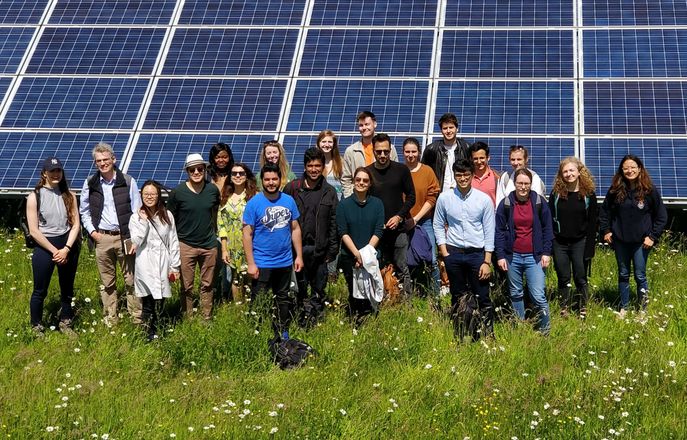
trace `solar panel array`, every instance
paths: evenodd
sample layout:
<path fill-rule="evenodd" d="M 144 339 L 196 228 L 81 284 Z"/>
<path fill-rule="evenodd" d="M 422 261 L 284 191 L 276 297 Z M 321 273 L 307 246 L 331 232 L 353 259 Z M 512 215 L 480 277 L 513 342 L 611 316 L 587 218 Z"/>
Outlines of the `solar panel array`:
<path fill-rule="evenodd" d="M 61 157 L 76 189 L 93 168 L 89 150 L 98 140 L 113 144 L 120 166 L 139 180 L 155 178 L 172 186 L 184 178 L 183 161 L 188 152 L 206 153 L 217 140 L 231 144 L 235 157 L 256 168 L 262 141 L 276 138 L 283 142 L 295 172 L 303 169 L 302 154 L 323 128 L 339 133 L 341 150 L 357 139 L 355 114 L 367 109 L 377 114 L 378 130 L 389 133 L 398 148 L 405 136 L 418 136 L 425 144 L 441 136 L 435 121 L 446 111 L 459 116 L 461 133 L 468 141 L 483 140 L 491 144 L 492 167 L 508 170 L 508 145 L 523 144 L 530 148 L 531 165 L 550 187 L 561 157 L 574 154 L 582 157 L 593 172 L 603 195 L 622 155 L 631 152 L 641 156 L 666 198 L 687 202 L 687 3 L 667 0 L 392 0 L 370 1 L 306 0 L 144 0 L 0 0 L 0 189 L 20 192 L 34 185 L 40 160 L 51 153 Z"/>

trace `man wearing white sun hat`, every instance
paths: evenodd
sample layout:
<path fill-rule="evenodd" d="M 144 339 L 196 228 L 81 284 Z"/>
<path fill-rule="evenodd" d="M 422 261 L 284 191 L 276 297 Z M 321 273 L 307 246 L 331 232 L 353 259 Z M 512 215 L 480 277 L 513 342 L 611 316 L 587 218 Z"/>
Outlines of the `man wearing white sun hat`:
<path fill-rule="evenodd" d="M 167 205 L 168 210 L 172 213 L 176 221 L 176 227 L 180 245 L 181 272 L 181 304 L 184 315 L 189 316 L 193 313 L 194 298 L 193 291 L 196 265 L 199 267 L 201 284 L 200 289 L 200 308 L 203 318 L 208 322 L 212 316 L 214 271 L 217 257 L 216 236 L 216 216 L 220 201 L 220 193 L 215 185 L 207 183 L 205 177 L 208 164 L 200 154 L 194 153 L 187 156 L 184 166 L 189 178 L 180 184 L 171 192 Z"/>

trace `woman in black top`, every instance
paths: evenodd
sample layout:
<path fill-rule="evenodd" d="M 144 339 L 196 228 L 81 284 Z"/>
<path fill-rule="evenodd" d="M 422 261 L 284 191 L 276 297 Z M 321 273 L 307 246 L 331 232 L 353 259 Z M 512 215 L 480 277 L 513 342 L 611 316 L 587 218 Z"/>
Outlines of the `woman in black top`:
<path fill-rule="evenodd" d="M 659 192 L 653 183 L 641 159 L 633 155 L 625 155 L 621 161 L 600 211 L 600 228 L 605 242 L 609 243 L 614 249 L 618 266 L 618 286 L 620 293 L 620 309 L 618 313 L 620 319 L 624 317 L 629 304 L 630 290 L 629 286 L 630 264 L 634 265 L 634 277 L 637 285 L 638 297 L 642 312 L 645 312 L 648 304 L 648 281 L 646 277 L 646 266 L 649 253 L 662 233 L 667 223 L 667 213 Z"/>
<path fill-rule="evenodd" d="M 561 160 L 549 200 L 550 210 L 552 214 L 554 235 L 553 248 L 554 266 L 557 274 L 562 316 L 568 316 L 570 309 L 577 310 L 583 320 L 586 316 L 586 306 L 588 298 L 588 282 L 586 269 L 594 256 L 598 218 L 598 208 L 594 180 L 589 171 L 577 157 L 568 157 Z M 577 294 L 571 296 L 571 268 Z"/>

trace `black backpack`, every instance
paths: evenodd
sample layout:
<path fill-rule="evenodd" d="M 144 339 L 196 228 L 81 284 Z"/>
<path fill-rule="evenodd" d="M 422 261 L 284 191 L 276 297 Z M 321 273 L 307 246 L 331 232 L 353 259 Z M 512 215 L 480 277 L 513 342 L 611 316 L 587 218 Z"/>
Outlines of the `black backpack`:
<path fill-rule="evenodd" d="M 470 336 L 474 342 L 480 340 L 480 331 L 482 320 L 477 297 L 473 292 L 467 292 L 461 296 L 459 300 L 454 306 L 452 312 L 452 317 L 454 328 L 454 333 L 459 336 L 461 343 L 466 336 Z"/>
<path fill-rule="evenodd" d="M 25 242 L 25 246 L 28 248 L 34 248 L 38 245 L 35 240 L 31 235 L 26 214 L 27 198 L 24 198 L 19 207 L 19 226 L 24 236 Z M 36 199 L 37 209 L 37 213 L 39 217 L 39 224 L 42 216 L 40 212 L 40 191 L 34 191 Z"/>
<path fill-rule="evenodd" d="M 279 338 L 275 338 L 268 341 L 270 351 L 273 356 L 273 361 L 282 369 L 290 369 L 299 367 L 310 357 L 316 354 L 315 350 L 308 344 L 300 340 L 293 338 L 285 340 Z"/>

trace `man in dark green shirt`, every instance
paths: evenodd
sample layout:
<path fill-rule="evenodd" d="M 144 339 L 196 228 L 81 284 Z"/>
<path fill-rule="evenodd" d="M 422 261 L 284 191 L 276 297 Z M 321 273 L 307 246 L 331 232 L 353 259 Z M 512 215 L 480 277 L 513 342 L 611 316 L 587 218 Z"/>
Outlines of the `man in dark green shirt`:
<path fill-rule="evenodd" d="M 196 266 L 199 266 L 201 283 L 200 290 L 200 307 L 204 320 L 210 320 L 212 311 L 214 271 L 217 257 L 216 216 L 220 200 L 220 194 L 218 189 L 215 185 L 207 183 L 205 179 L 206 168 L 209 164 L 204 160 L 200 154 L 189 154 L 186 159 L 184 167 L 189 177 L 186 181 L 180 184 L 171 192 L 167 207 L 174 217 L 180 246 L 181 268 L 181 306 L 185 315 L 192 315 L 194 302 L 193 287 Z"/>

